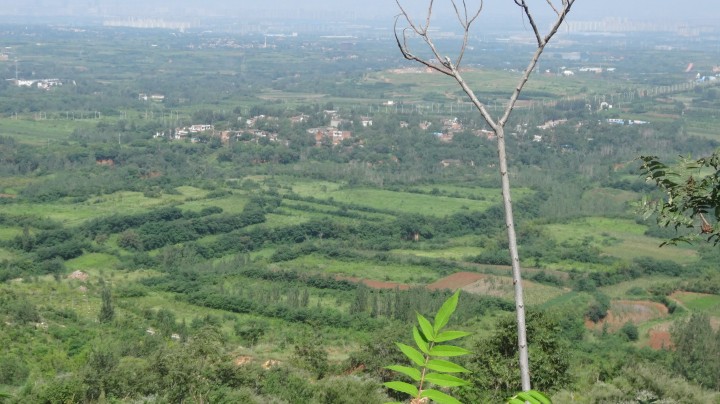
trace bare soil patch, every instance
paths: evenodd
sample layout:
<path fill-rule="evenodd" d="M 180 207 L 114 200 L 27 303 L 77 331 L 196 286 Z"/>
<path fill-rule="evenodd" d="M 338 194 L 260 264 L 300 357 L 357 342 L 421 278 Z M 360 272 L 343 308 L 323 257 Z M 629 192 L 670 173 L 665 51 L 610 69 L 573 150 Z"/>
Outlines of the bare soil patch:
<path fill-rule="evenodd" d="M 428 285 L 427 288 L 431 290 L 442 290 L 446 289 L 455 290 L 469 285 L 488 277 L 488 275 L 469 272 L 459 272 L 438 280 Z"/>
<path fill-rule="evenodd" d="M 650 348 L 657 350 L 664 349 L 672 349 L 671 334 L 667 331 L 655 330 L 651 329 L 649 332 L 649 340 L 648 344 Z"/>
<path fill-rule="evenodd" d="M 586 322 L 586 326 L 591 329 L 600 330 L 607 324 L 607 331 L 614 332 L 618 330 L 626 323 L 631 322 L 636 325 L 655 319 L 667 317 L 669 313 L 667 307 L 657 302 L 642 300 L 618 300 L 612 302 L 606 318 L 596 324 L 591 322 Z"/>
<path fill-rule="evenodd" d="M 491 275 L 487 275 L 479 280 L 463 287 L 462 290 L 470 293 L 489 296 L 500 297 L 506 297 L 513 294 L 514 288 L 512 278 Z M 527 286 L 526 282 L 523 286 Z"/>

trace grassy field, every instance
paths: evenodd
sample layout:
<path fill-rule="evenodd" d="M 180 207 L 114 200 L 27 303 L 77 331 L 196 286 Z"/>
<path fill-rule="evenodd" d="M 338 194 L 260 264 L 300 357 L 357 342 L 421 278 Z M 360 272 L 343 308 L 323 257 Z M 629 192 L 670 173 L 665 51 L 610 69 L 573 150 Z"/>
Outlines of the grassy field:
<path fill-rule="evenodd" d="M 456 198 L 412 193 L 373 189 L 337 189 L 339 190 L 305 194 L 295 191 L 304 196 L 312 196 L 325 199 L 333 198 L 335 201 L 360 205 L 378 209 L 394 211 L 400 213 L 414 213 L 439 217 L 453 214 L 462 210 L 470 210 L 483 211 L 494 204 L 489 201 L 480 201 L 461 198 Z"/>
<path fill-rule="evenodd" d="M 592 238 L 592 243 L 599 247 L 604 254 L 623 259 L 631 259 L 643 256 L 649 256 L 657 259 L 674 261 L 680 264 L 690 263 L 697 260 L 697 253 L 694 249 L 674 246 L 659 247 L 661 240 L 643 235 L 647 226 L 636 224 L 634 220 L 594 217 L 589 217 L 575 220 L 568 223 L 547 225 L 546 228 L 553 237 L 559 242 L 580 242 L 588 237 Z"/>
<path fill-rule="evenodd" d="M 448 98 L 448 103 L 460 98 L 464 101 L 466 97 L 458 95 L 457 85 L 450 80 L 439 79 L 437 74 L 417 70 L 395 71 L 383 71 L 369 77 L 368 81 L 372 83 L 391 83 L 402 88 L 403 92 L 397 95 L 410 100 L 417 100 L 428 94 L 434 93 L 445 94 Z M 526 97 L 538 99 L 562 97 L 570 94 L 575 95 L 599 93 L 604 94 L 608 92 L 608 81 L 601 76 L 590 74 L 579 74 L 572 77 L 562 77 L 554 75 L 541 74 L 533 76 L 526 86 L 524 92 Z M 520 72 L 496 70 L 466 69 L 463 73 L 464 78 L 478 95 L 485 98 L 495 98 L 496 95 L 504 100 L 520 79 Z"/>
<path fill-rule="evenodd" d="M 391 250 L 391 253 L 405 255 L 410 255 L 420 257 L 434 258 L 456 260 L 461 260 L 467 257 L 479 255 L 482 251 L 482 248 L 470 246 L 455 246 L 446 248 L 436 249 L 419 250 L 411 249 L 399 249 Z"/>
<path fill-rule="evenodd" d="M 170 195 L 164 194 L 159 198 L 147 198 L 141 192 L 123 191 L 89 199 L 83 202 L 76 203 L 68 201 L 61 201 L 53 203 L 17 203 L 4 206 L 3 212 L 8 214 L 17 215 L 27 214 L 47 218 L 58 221 L 66 225 L 73 226 L 94 218 L 118 213 L 129 214 L 139 213 L 151 209 L 184 202 L 187 198 L 192 200 L 188 204 L 188 208 L 197 210 L 209 206 L 218 206 L 226 208 L 231 212 L 240 212 L 245 201 L 242 197 L 232 198 L 228 200 L 218 199 L 198 201 L 194 198 L 203 198 L 208 192 L 192 187 L 179 187 L 180 195 Z"/>
<path fill-rule="evenodd" d="M 15 258 L 15 254 L 10 251 L 3 248 L 0 248 L 0 260 L 9 260 Z"/>
<path fill-rule="evenodd" d="M 10 135 L 20 142 L 37 145 L 48 145 L 48 142 L 66 141 L 70 135 L 77 129 L 90 129 L 94 127 L 99 120 L 93 119 L 75 120 L 61 119 L 57 119 L 37 120 L 33 119 L 33 114 L 27 115 L 20 115 L 19 119 L 5 118 L 0 118 L 0 125 L 3 129 L 3 135 Z"/>
<path fill-rule="evenodd" d="M 662 276 L 646 276 L 642 278 L 619 283 L 611 286 L 597 288 L 603 293 L 613 299 L 617 299 L 633 297 L 643 297 L 648 295 L 644 294 L 635 296 L 628 292 L 632 289 L 639 290 L 646 290 L 656 285 L 663 284 L 674 281 L 677 281 L 677 278 Z"/>
<path fill-rule="evenodd" d="M 271 265 L 279 268 L 299 270 L 303 272 L 311 272 L 345 276 L 383 281 L 413 284 L 418 283 L 422 284 L 431 282 L 442 276 L 433 270 L 423 266 L 396 263 L 380 264 L 372 262 L 334 260 L 312 254 L 289 261 Z"/>
<path fill-rule="evenodd" d="M 671 296 L 681 302 L 684 306 L 693 311 L 704 312 L 716 316 L 720 316 L 720 295 L 705 294 L 689 292 L 676 292 Z"/>
<path fill-rule="evenodd" d="M 16 236 L 21 234 L 23 230 L 22 228 L 18 227 L 0 227 L 0 240 L 2 241 L 6 241 L 14 239 Z"/>
<path fill-rule="evenodd" d="M 98 253 L 88 253 L 65 262 L 66 267 L 70 270 L 80 270 L 94 276 L 108 275 L 106 274 L 114 269 L 119 262 L 118 258 L 113 255 Z"/>
<path fill-rule="evenodd" d="M 183 202 L 180 208 L 184 210 L 200 211 L 205 208 L 212 207 L 218 207 L 222 209 L 224 213 L 234 214 L 241 213 L 245 206 L 248 200 L 247 196 L 235 194 L 234 195 L 220 198 L 206 199 L 202 199 L 196 200 L 192 198 Z"/>

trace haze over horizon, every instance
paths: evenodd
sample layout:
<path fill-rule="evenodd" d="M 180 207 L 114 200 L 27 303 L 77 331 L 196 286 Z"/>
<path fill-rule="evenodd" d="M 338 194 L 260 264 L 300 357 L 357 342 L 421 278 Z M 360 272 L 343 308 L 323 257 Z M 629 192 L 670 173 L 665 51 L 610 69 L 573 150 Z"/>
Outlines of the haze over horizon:
<path fill-rule="evenodd" d="M 186 0 L 169 1 L 165 0 L 129 0 L 121 2 L 110 0 L 28 0 L 21 2 L 6 0 L 0 0 L 0 17 L 6 20 L 16 17 L 27 24 L 27 17 L 62 18 L 70 21 L 74 19 L 131 18 L 199 19 L 219 17 L 232 18 L 300 19 L 313 20 L 344 17 L 348 20 L 390 20 L 398 11 L 394 0 L 367 0 L 360 2 L 353 0 L 280 0 L 248 1 L 208 0 L 204 1 Z M 599 20 L 610 17 L 641 21 L 674 22 L 709 22 L 720 17 L 720 4 L 711 0 L 695 0 L 691 2 L 679 2 L 672 0 L 635 0 L 631 2 L 618 0 L 581 0 L 576 3 L 569 20 Z M 519 12 L 513 2 L 508 0 L 503 3 L 485 2 L 486 16 L 492 15 L 494 20 L 519 17 Z M 451 7 L 443 2 L 436 2 L 438 13 L 448 15 Z M 537 9 L 546 8 L 545 1 L 535 0 L 530 4 Z M 409 0 L 405 4 L 412 4 Z"/>

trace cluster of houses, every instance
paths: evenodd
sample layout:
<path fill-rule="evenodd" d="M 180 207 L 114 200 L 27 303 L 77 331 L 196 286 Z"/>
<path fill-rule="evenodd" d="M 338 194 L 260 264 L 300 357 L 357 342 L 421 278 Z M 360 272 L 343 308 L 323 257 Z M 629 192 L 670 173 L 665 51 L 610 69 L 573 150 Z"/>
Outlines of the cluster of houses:
<path fill-rule="evenodd" d="M 63 82 L 59 79 L 13 79 L 14 84 L 19 87 L 35 87 L 39 89 L 45 90 L 49 90 L 54 87 L 62 86 Z"/>
<path fill-rule="evenodd" d="M 257 143 L 262 139 L 266 139 L 271 142 L 279 142 L 280 140 L 277 133 L 257 129 L 229 130 L 216 131 L 213 124 L 195 124 L 190 126 L 180 127 L 175 129 L 169 133 L 163 132 L 156 132 L 153 138 L 164 138 L 182 141 L 188 140 L 195 144 L 203 141 L 202 135 L 208 135 L 217 137 L 225 144 L 229 143 L 231 139 L 238 141 L 253 141 Z"/>
<path fill-rule="evenodd" d="M 444 142 L 451 142 L 455 134 L 464 130 L 463 124 L 459 121 L 457 117 L 449 118 L 443 119 L 442 124 L 442 128 L 438 131 L 433 133 L 437 138 Z M 428 130 L 431 126 L 431 122 L 426 121 L 419 124 L 420 129 L 424 130 Z"/>
<path fill-rule="evenodd" d="M 336 110 L 325 110 L 323 112 L 326 118 L 329 119 L 329 125 L 325 127 L 310 128 L 306 131 L 315 137 L 316 145 L 320 146 L 320 145 L 329 143 L 335 146 L 340 144 L 345 140 L 352 138 L 352 131 L 342 129 L 341 127 L 352 125 L 354 122 L 340 117 Z M 360 121 L 363 127 L 369 127 L 373 125 L 373 121 L 371 117 L 363 116 Z"/>
<path fill-rule="evenodd" d="M 582 73 L 589 73 L 600 74 L 604 72 L 612 73 L 616 71 L 616 67 L 601 68 L 603 67 L 581 67 L 577 70 Z M 573 70 L 562 67 L 561 70 L 561 74 L 567 77 L 576 75 Z M 549 70 L 546 70 L 546 74 L 550 72 Z"/>
<path fill-rule="evenodd" d="M 648 121 L 638 120 L 629 119 L 625 120 L 626 119 L 612 118 L 608 118 L 610 119 L 606 119 L 606 122 L 610 124 L 617 125 L 642 125 L 649 124 L 649 122 Z"/>

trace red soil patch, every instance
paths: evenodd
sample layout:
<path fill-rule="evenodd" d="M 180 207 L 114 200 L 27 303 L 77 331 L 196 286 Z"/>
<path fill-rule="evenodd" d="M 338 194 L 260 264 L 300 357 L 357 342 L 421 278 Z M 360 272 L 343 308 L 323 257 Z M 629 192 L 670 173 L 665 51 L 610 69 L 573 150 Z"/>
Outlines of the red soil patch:
<path fill-rule="evenodd" d="M 651 329 L 649 332 L 649 347 L 656 350 L 665 349 L 672 349 L 671 335 L 668 331 L 656 330 Z"/>
<path fill-rule="evenodd" d="M 607 323 L 607 330 L 613 332 L 619 330 L 625 323 L 629 321 L 637 325 L 651 320 L 668 316 L 668 308 L 658 302 L 635 300 L 619 300 L 612 302 L 606 318 L 596 324 L 589 321 L 586 322 L 586 327 L 595 330 L 601 330 Z"/>
<path fill-rule="evenodd" d="M 442 290 L 446 289 L 455 290 L 464 287 L 487 277 L 487 275 L 483 274 L 468 272 L 459 272 L 438 280 L 426 286 L 429 290 Z"/>

